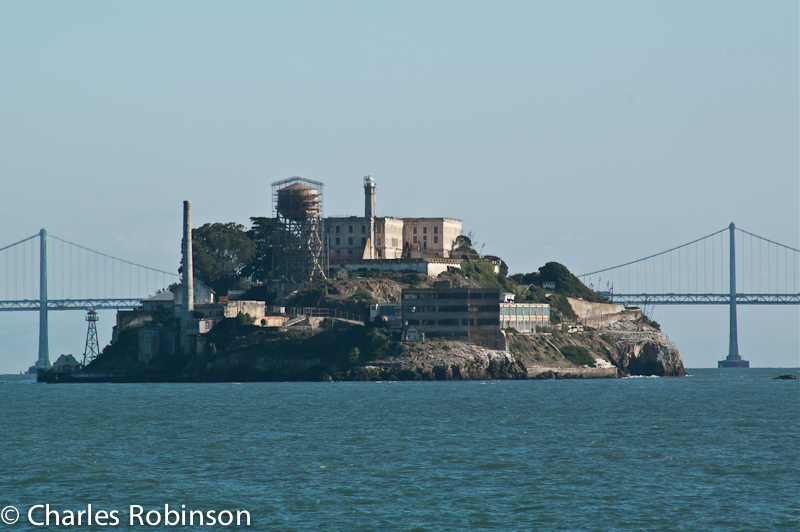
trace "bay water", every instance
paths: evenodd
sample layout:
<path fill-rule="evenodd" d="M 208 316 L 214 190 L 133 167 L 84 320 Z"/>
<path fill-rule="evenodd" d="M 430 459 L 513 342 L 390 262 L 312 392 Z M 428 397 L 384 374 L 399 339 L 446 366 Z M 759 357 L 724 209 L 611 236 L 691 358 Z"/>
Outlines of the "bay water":
<path fill-rule="evenodd" d="M 63 530 L 203 530 L 207 529 L 277 531 L 543 531 L 558 530 L 647 531 L 733 531 L 800 530 L 800 381 L 772 380 L 781 373 L 798 373 L 797 369 L 696 369 L 686 378 L 639 378 L 573 381 L 392 382 L 192 384 L 37 384 L 26 376 L 0 376 L 0 507 L 10 521 L 18 511 L 16 524 L 0 524 L 2 531 Z M 69 513 L 87 512 L 91 504 L 93 524 L 69 525 Z M 97 511 L 116 512 L 118 523 L 97 524 Z M 43 524 L 48 503 L 51 524 Z"/>

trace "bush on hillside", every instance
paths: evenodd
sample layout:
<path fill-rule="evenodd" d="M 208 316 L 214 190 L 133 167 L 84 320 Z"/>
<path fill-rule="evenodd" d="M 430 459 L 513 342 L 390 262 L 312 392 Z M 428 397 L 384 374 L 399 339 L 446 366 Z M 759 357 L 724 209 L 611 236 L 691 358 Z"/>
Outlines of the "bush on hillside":
<path fill-rule="evenodd" d="M 548 262 L 544 266 L 540 267 L 538 272 L 533 272 L 525 274 L 515 274 L 510 277 L 519 284 L 526 284 L 533 285 L 530 289 L 532 295 L 540 296 L 539 292 L 544 282 L 551 282 L 555 283 L 555 293 L 563 296 L 582 299 L 586 301 L 602 303 L 604 299 L 599 293 L 592 290 L 585 285 L 562 264 L 555 262 Z"/>
<path fill-rule="evenodd" d="M 568 345 L 560 348 L 561 354 L 570 362 L 578 366 L 587 365 L 594 366 L 595 360 L 584 346 Z"/>

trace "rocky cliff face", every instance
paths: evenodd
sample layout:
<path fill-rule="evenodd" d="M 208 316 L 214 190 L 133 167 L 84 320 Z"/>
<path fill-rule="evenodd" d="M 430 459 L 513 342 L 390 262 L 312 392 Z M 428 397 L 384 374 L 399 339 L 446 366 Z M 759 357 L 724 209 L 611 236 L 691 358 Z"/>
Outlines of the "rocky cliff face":
<path fill-rule="evenodd" d="M 611 324 L 599 331 L 613 339 L 616 349 L 612 349 L 607 353 L 612 363 L 618 367 L 622 376 L 628 375 L 685 376 L 686 374 L 681 357 L 676 347 L 668 341 L 660 331 L 641 323 L 623 320 Z"/>
<path fill-rule="evenodd" d="M 526 369 L 508 352 L 490 350 L 457 342 L 430 342 L 423 344 L 404 344 L 400 351 L 392 356 L 354 364 L 347 364 L 340 358 L 328 356 L 296 356 L 286 353 L 276 353 L 266 349 L 260 353 L 232 353 L 221 356 L 205 363 L 195 363 L 184 369 L 184 377 L 190 380 L 280 380 L 286 381 L 305 380 L 316 381 L 327 380 L 462 380 L 513 379 L 526 379 Z"/>
<path fill-rule="evenodd" d="M 378 373 L 385 379 L 414 380 L 475 380 L 498 379 L 526 379 L 527 369 L 508 352 L 491 350 L 458 342 L 434 342 L 405 345 L 400 356 L 391 358 L 371 361 L 364 369 L 367 373 Z"/>
<path fill-rule="evenodd" d="M 554 327 L 545 332 L 529 335 L 507 332 L 509 351 L 495 351 L 458 342 L 433 340 L 422 343 L 400 343 L 398 332 L 384 329 L 342 324 L 328 324 L 320 330 L 272 331 L 253 326 L 244 326 L 228 319 L 227 326 L 215 328 L 203 353 L 190 356 L 164 356 L 141 365 L 136 358 L 138 335 L 121 336 L 119 342 L 104 352 L 81 376 L 81 380 L 134 382 L 185 381 L 309 381 L 332 380 L 468 380 L 546 378 L 594 378 L 635 375 L 679 376 L 686 375 L 678 350 L 657 330 L 641 320 L 629 319 L 609 323 L 597 329 L 567 331 Z"/>

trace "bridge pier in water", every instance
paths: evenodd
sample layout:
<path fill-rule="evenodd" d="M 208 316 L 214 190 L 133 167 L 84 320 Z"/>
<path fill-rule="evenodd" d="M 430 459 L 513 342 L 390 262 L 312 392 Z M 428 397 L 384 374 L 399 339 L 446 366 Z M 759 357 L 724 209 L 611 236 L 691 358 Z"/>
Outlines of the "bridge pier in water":
<path fill-rule="evenodd" d="M 743 360 L 739 354 L 738 347 L 737 315 L 736 306 L 736 282 L 735 259 L 735 226 L 733 222 L 729 225 L 730 235 L 730 306 L 729 353 L 725 360 L 718 361 L 718 368 L 749 368 L 749 361 Z"/>

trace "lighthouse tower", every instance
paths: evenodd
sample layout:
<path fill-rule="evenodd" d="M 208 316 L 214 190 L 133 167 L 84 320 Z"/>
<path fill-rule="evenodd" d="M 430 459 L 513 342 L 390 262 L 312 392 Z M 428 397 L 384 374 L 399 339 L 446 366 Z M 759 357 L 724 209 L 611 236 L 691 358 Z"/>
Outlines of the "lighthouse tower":
<path fill-rule="evenodd" d="M 367 218 L 369 222 L 369 259 L 376 259 L 375 232 L 376 200 L 376 186 L 375 181 L 370 174 L 364 177 L 365 203 L 365 218 Z"/>

